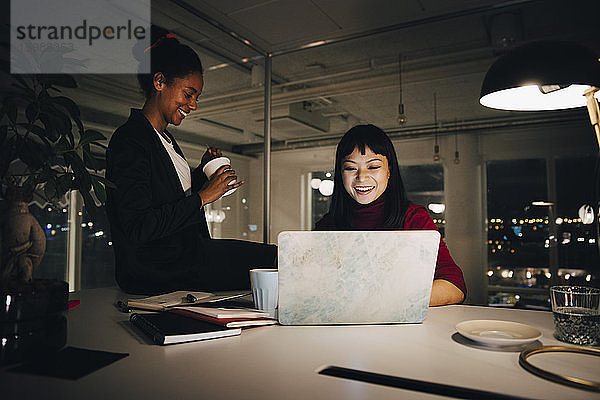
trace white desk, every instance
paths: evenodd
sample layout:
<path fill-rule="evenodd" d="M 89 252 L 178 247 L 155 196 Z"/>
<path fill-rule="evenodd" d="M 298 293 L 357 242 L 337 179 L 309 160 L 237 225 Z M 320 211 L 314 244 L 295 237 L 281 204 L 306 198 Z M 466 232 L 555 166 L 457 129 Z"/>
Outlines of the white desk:
<path fill-rule="evenodd" d="M 553 336 L 552 314 L 548 312 L 499 309 L 469 306 L 451 306 L 431 308 L 424 324 L 414 325 L 300 327 L 271 326 L 250 329 L 235 337 L 167 346 L 152 345 L 133 333 L 128 322 L 129 315 L 117 311 L 113 303 L 118 294 L 117 289 L 95 289 L 72 294 L 71 299 L 81 299 L 81 305 L 69 313 L 68 345 L 90 349 L 129 353 L 127 357 L 76 381 L 9 373 L 4 367 L 0 372 L 0 398 L 5 399 L 238 399 L 430 399 L 443 397 L 319 375 L 314 371 L 325 365 L 333 365 L 538 399 L 573 399 L 600 398 L 600 394 L 571 388 L 543 380 L 522 369 L 518 363 L 518 352 L 491 351 L 462 344 L 457 341 L 456 322 L 474 319 L 501 319 L 531 324 L 543 332 L 542 344 L 560 344 Z M 540 355 L 540 366 L 557 365 L 577 371 L 584 378 L 600 380 L 600 362 L 588 356 Z M 554 357 L 550 362 L 542 357 Z"/>

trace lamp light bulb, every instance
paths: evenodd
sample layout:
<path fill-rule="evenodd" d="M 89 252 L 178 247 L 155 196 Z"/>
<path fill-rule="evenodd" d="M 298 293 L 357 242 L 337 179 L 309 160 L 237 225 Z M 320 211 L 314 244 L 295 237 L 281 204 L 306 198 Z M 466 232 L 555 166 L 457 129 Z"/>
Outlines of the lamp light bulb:
<path fill-rule="evenodd" d="M 398 107 L 398 111 L 397 122 L 399 126 L 401 126 L 405 125 L 407 121 L 407 117 L 404 111 L 404 106 L 401 102 Z"/>

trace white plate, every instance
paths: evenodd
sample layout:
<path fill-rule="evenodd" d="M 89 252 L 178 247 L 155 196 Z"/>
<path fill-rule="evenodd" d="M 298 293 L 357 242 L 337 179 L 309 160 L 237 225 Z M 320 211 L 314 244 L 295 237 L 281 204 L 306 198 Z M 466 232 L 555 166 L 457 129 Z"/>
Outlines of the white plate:
<path fill-rule="evenodd" d="M 489 345 L 498 346 L 510 346 L 527 344 L 537 340 L 542 337 L 541 331 L 528 325 L 509 321 L 493 320 L 471 320 L 461 322 L 455 326 L 458 332 L 462 335 L 474 341 Z"/>

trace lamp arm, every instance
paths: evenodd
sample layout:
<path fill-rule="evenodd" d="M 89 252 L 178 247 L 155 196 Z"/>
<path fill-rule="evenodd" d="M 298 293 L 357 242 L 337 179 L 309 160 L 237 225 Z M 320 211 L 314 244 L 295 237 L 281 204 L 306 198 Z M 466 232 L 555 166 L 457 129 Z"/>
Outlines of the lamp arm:
<path fill-rule="evenodd" d="M 596 92 L 600 90 L 600 88 L 594 87 L 593 86 L 584 92 L 587 99 L 587 108 L 591 123 L 595 130 L 597 141 L 600 148 L 600 111 L 599 107 L 598 102 L 594 96 Z"/>

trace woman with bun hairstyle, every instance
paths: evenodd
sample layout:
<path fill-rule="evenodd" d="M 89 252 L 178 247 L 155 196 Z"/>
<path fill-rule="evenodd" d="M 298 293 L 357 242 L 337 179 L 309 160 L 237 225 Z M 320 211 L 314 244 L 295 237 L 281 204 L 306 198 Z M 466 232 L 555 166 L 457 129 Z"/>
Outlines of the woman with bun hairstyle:
<path fill-rule="evenodd" d="M 358 125 L 349 130 L 342 138 L 337 146 L 334 177 L 334 189 L 329 211 L 315 226 L 315 230 L 438 230 L 425 207 L 412 204 L 407 197 L 400 173 L 396 153 L 391 140 L 381 129 L 373 125 Z M 462 272 L 450 255 L 444 241 L 440 242 L 430 302 L 432 306 L 458 303 L 464 300 L 467 292 Z"/>
<path fill-rule="evenodd" d="M 203 68 L 197 54 L 189 47 L 179 42 L 174 35 L 153 26 L 152 35 L 152 46 L 143 51 L 151 51 L 151 74 L 138 74 L 138 80 L 146 99 L 142 109 L 132 109 L 128 120 L 113 133 L 107 151 L 107 179 L 117 187 L 108 189 L 107 210 L 115 255 L 117 284 L 129 293 L 153 294 L 179 290 L 228 290 L 249 288 L 249 268 L 274 265 L 276 257 L 276 246 L 244 241 L 210 239 L 203 207 L 218 199 L 229 190 L 242 185 L 235 173 L 230 166 L 221 167 L 209 180 L 201 170 L 209 160 L 222 155 L 219 149 L 209 148 L 203 156 L 199 167 L 191 171 L 178 144 L 167 129 L 169 124 L 177 126 L 192 112 L 197 109 L 196 102 L 203 89 Z"/>

